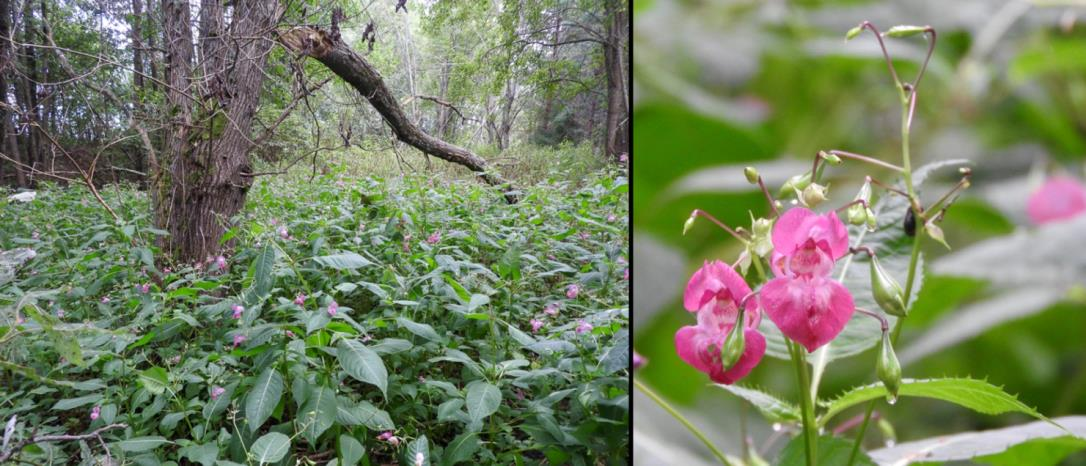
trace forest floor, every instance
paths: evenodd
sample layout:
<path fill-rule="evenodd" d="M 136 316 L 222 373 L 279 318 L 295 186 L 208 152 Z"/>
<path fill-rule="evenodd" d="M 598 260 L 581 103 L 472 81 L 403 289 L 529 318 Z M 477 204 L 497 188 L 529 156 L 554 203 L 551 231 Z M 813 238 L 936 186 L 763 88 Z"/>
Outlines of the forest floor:
<path fill-rule="evenodd" d="M 298 459 L 345 464 L 578 464 L 624 461 L 628 446 L 628 189 L 624 173 L 614 168 L 591 171 L 577 181 L 556 181 L 543 176 L 525 187 L 522 203 L 509 207 L 493 189 L 470 181 L 442 181 L 422 176 L 391 179 L 349 177 L 342 168 L 327 173 L 261 178 L 249 193 L 246 209 L 229 223 L 225 253 L 198 264 L 168 264 L 159 258 L 146 193 L 114 184 L 100 191 L 122 220 L 116 224 L 85 189 L 44 186 L 30 203 L 0 200 L 0 250 L 31 248 L 36 255 L 0 283 L 0 421 L 16 420 L 8 447 L 25 444 L 31 435 L 82 434 L 106 427 L 99 435 L 65 442 L 39 443 L 16 452 L 23 462 L 92 463 L 103 459 L 211 464 L 294 464 Z"/>

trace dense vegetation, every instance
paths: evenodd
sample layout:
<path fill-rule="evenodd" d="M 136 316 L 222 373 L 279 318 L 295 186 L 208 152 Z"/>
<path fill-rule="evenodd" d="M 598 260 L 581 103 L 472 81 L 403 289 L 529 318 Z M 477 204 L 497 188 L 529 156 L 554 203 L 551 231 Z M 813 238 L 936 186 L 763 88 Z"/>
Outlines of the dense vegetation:
<path fill-rule="evenodd" d="M 482 463 L 501 464 L 578 464 L 623 463 L 628 446 L 627 185 L 623 174 L 614 170 L 596 172 L 579 184 L 551 178 L 528 188 L 518 208 L 508 208 L 497 194 L 478 184 L 411 177 L 401 180 L 347 178 L 337 169 L 310 182 L 305 177 L 269 179 L 255 186 L 243 214 L 230 220 L 227 236 L 236 245 L 196 266 L 156 259 L 155 237 L 164 233 L 150 226 L 147 195 L 128 186 L 112 186 L 101 193 L 124 221 L 114 222 L 84 189 L 47 187 L 31 203 L 8 203 L 0 212 L 0 249 L 30 248 L 37 254 L 0 284 L 0 362 L 3 366 L 0 418 L 16 420 L 12 445 L 34 435 L 95 432 L 105 426 L 125 425 L 78 441 L 35 444 L 17 455 L 22 462 L 99 464 L 109 455 L 121 462 L 227 464 L 237 463 L 434 464 Z"/>

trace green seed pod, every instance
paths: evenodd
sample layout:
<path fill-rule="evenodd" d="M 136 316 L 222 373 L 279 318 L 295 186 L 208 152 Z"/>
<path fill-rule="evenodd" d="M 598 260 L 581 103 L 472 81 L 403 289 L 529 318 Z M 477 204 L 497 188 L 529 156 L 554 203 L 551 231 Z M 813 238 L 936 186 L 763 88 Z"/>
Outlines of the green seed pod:
<path fill-rule="evenodd" d="M 840 157 L 834 154 L 825 152 L 819 152 L 820 156 L 827 162 L 833 165 L 840 165 L 841 161 Z"/>
<path fill-rule="evenodd" d="M 877 217 L 871 209 L 866 209 L 866 212 L 868 227 L 869 230 L 874 231 L 877 227 Z"/>
<path fill-rule="evenodd" d="M 902 372 L 900 364 L 893 349 L 888 333 L 884 331 L 876 368 L 877 376 L 886 388 L 889 394 L 888 401 L 892 404 L 896 401 L 900 385 Z"/>
<path fill-rule="evenodd" d="M 904 293 L 900 285 L 883 269 L 876 256 L 871 256 L 870 274 L 872 285 L 872 293 L 875 300 L 882 309 L 887 313 L 895 316 L 902 317 L 907 316 L 907 311 L 904 301 Z"/>
<path fill-rule="evenodd" d="M 748 166 L 744 170 L 744 174 L 748 182 L 752 184 L 757 184 L 758 182 L 759 174 L 757 170 L 753 167 Z"/>
<path fill-rule="evenodd" d="M 692 215 L 684 222 L 683 231 L 683 235 L 685 236 L 694 223 L 696 218 L 696 216 Z"/>
<path fill-rule="evenodd" d="M 867 209 L 861 204 L 854 204 L 847 209 L 847 217 L 850 224 L 855 225 L 862 225 L 868 222 Z"/>
<path fill-rule="evenodd" d="M 744 318 L 741 311 L 737 323 L 729 333 L 723 345 L 721 352 L 722 368 L 726 370 L 732 367 L 741 357 L 745 349 L 745 333 L 741 323 Z"/>

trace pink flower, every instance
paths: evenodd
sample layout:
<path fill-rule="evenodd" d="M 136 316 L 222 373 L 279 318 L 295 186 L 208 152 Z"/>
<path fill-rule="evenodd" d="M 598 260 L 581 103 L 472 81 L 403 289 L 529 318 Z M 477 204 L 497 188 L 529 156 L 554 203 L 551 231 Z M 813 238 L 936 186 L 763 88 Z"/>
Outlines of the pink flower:
<path fill-rule="evenodd" d="M 215 258 L 215 263 L 217 267 L 218 270 L 225 270 L 227 267 L 227 263 L 225 257 L 221 255 L 220 255 Z"/>
<path fill-rule="evenodd" d="M 211 399 L 213 400 L 217 400 L 221 395 L 225 393 L 226 389 L 222 387 L 218 386 L 214 386 L 211 391 Z"/>
<path fill-rule="evenodd" d="M 439 231 L 432 233 L 427 239 L 427 243 L 432 245 L 438 243 L 441 239 L 441 235 L 440 231 Z"/>
<path fill-rule="evenodd" d="M 163 273 L 168 274 L 169 274 L 173 271 L 172 270 L 170 267 L 166 267 L 163 269 Z"/>
<path fill-rule="evenodd" d="M 58 309 L 56 312 L 57 317 L 60 318 L 64 318 L 65 316 L 65 311 L 62 309 Z"/>
<path fill-rule="evenodd" d="M 337 314 L 338 310 L 338 303 L 337 303 L 333 300 L 328 306 L 327 311 L 329 315 L 333 317 Z"/>
<path fill-rule="evenodd" d="M 627 153 L 624 153 L 619 156 L 619 162 L 622 163 L 626 163 L 629 161 L 629 157 Z"/>
<path fill-rule="evenodd" d="M 295 298 L 293 303 L 299 306 L 305 305 L 304 304 L 306 298 L 306 295 L 302 293 L 298 293 Z"/>
<path fill-rule="evenodd" d="M 240 319 L 242 316 L 244 309 L 244 307 L 238 304 L 234 304 L 231 309 L 232 309 L 233 313 L 233 319 Z"/>
<path fill-rule="evenodd" d="M 538 330 L 544 326 L 544 322 L 540 320 L 536 319 L 532 319 L 531 318 L 530 323 L 532 330 L 533 333 L 538 332 Z"/>
<path fill-rule="evenodd" d="M 144 283 L 146 284 L 138 285 L 137 287 L 140 292 L 144 294 L 145 294 L 149 293 L 150 289 L 150 284 Z"/>
<path fill-rule="evenodd" d="M 388 443 L 392 445 L 393 446 L 398 446 L 400 442 L 400 438 L 395 436 L 388 438 Z"/>
<path fill-rule="evenodd" d="M 34 232 L 33 230 L 31 237 L 36 240 L 39 239 L 40 235 L 40 234 L 36 229 Z"/>
<path fill-rule="evenodd" d="M 295 335 L 291 330 L 287 330 L 286 329 L 285 334 L 288 338 L 294 338 L 295 336 Z"/>
<path fill-rule="evenodd" d="M 624 280 L 628 281 L 630 277 L 630 272 L 628 268 L 627 268 L 624 270 L 623 279 Z"/>
<path fill-rule="evenodd" d="M 389 431 L 386 431 L 377 436 L 377 439 L 382 441 L 386 441 L 393 436 L 393 433 Z"/>
<path fill-rule="evenodd" d="M 610 222 L 615 222 L 617 218 L 614 214 L 609 214 L 607 217 L 607 221 Z"/>
<path fill-rule="evenodd" d="M 749 297 L 751 293 L 749 286 L 736 271 L 721 261 L 706 262 L 700 269 L 694 273 L 686 287 L 683 300 L 685 309 L 696 313 L 697 324 L 693 326 L 684 326 L 675 335 L 676 352 L 683 361 L 707 375 L 716 383 L 731 384 L 745 376 L 759 363 L 765 353 L 766 343 L 764 337 L 756 330 L 760 317 L 756 301 Z M 740 303 L 746 311 L 743 326 L 745 342 L 744 352 L 732 366 L 725 370 L 721 357 L 721 350 L 728 335 L 737 324 Z"/>
<path fill-rule="evenodd" d="M 640 368 L 644 366 L 647 360 L 635 351 L 633 353 L 633 367 L 635 370 Z"/>
<path fill-rule="evenodd" d="M 852 296 L 844 286 L 829 277 L 835 261 L 848 252 L 848 231 L 833 211 L 821 216 L 805 208 L 792 208 L 778 219 L 772 233 L 775 254 L 771 265 L 777 277 L 765 284 L 761 290 L 760 300 L 767 314 L 785 336 L 801 344 L 811 353 L 833 339 L 844 329 L 855 308 Z"/>
<path fill-rule="evenodd" d="M 90 415 L 90 419 L 93 421 L 98 419 L 100 415 L 100 406 L 94 406 L 91 411 Z"/>
<path fill-rule="evenodd" d="M 245 336 L 240 334 L 236 334 L 233 338 L 233 347 L 236 348 L 242 344 L 242 343 L 248 339 Z"/>
<path fill-rule="evenodd" d="M 582 334 L 590 332 L 593 330 L 593 326 L 589 323 L 582 320 L 580 320 L 575 330 L 576 334 Z"/>
<path fill-rule="evenodd" d="M 582 231 L 578 233 L 579 237 L 583 240 L 586 240 L 590 239 L 590 233 Z"/>
<path fill-rule="evenodd" d="M 182 358 L 181 355 L 176 355 L 170 359 L 171 364 L 176 365 L 180 363 Z"/>
<path fill-rule="evenodd" d="M 285 226 L 280 226 L 277 230 L 278 235 L 283 239 L 289 239 L 290 237 L 288 230 Z"/>
<path fill-rule="evenodd" d="M 1027 213 L 1032 221 L 1038 225 L 1074 217 L 1086 211 L 1086 188 L 1075 179 L 1067 176 L 1055 176 L 1048 179 L 1042 186 L 1032 193 L 1028 200 L 1027 207 Z"/>
<path fill-rule="evenodd" d="M 559 305 L 557 302 L 546 305 L 543 312 L 550 316 L 556 316 L 559 311 Z"/>
<path fill-rule="evenodd" d="M 572 284 L 567 287 L 566 291 L 566 295 L 568 299 L 576 299 L 580 291 L 580 286 L 577 284 Z"/>

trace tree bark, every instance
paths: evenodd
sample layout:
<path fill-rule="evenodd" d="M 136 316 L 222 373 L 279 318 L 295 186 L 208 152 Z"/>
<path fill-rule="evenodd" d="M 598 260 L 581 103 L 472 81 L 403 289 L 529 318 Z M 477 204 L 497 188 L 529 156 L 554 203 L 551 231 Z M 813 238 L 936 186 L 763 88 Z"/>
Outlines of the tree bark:
<path fill-rule="evenodd" d="M 134 94 L 138 94 L 144 89 L 144 82 L 143 75 L 144 71 L 142 53 L 142 24 L 144 20 L 142 10 L 143 0 L 132 0 L 132 8 L 133 16 L 131 22 L 131 36 L 133 52 L 133 83 L 135 87 Z"/>
<path fill-rule="evenodd" d="M 230 221 L 241 209 L 252 180 L 249 153 L 252 148 L 251 125 L 259 101 L 267 56 L 274 42 L 269 36 L 282 13 L 277 0 L 239 0 L 235 2 L 229 31 L 233 36 L 229 42 L 214 34 L 223 31 L 223 7 L 219 2 L 203 2 L 203 7 L 212 9 L 201 13 L 201 29 L 208 33 L 201 45 L 201 61 L 193 64 L 193 43 L 188 0 L 163 0 L 164 27 L 167 54 L 166 67 L 168 88 L 167 99 L 173 117 L 169 130 L 169 145 L 155 180 L 154 200 L 156 226 L 169 232 L 162 246 L 177 260 L 187 262 L 199 260 L 219 252 L 221 239 Z M 218 46 L 225 42 L 236 44 L 230 47 Z M 197 108 L 193 100 L 201 103 Z"/>
<path fill-rule="evenodd" d="M 378 111 L 393 130 L 398 139 L 429 155 L 466 167 L 475 172 L 485 182 L 502 188 L 506 200 L 510 203 L 517 203 L 518 197 L 509 184 L 490 168 L 485 160 L 468 150 L 436 138 L 420 130 L 407 116 L 377 70 L 363 58 L 338 38 L 334 38 L 323 30 L 309 27 L 298 27 L 282 32 L 278 38 L 288 49 L 315 58 L 357 90 Z"/>
<path fill-rule="evenodd" d="M 629 124 L 623 55 L 624 51 L 627 9 L 624 0 L 606 0 L 605 4 L 607 13 L 606 24 L 607 40 L 604 46 L 605 69 L 607 82 L 607 111 L 604 147 L 607 156 L 617 160 L 621 154 L 629 152 L 629 137 L 628 132 Z"/>

